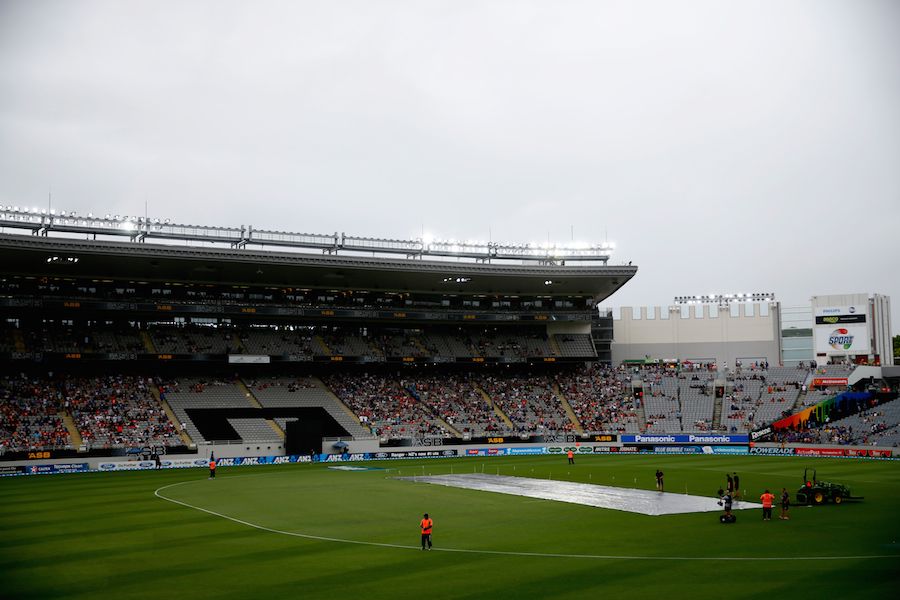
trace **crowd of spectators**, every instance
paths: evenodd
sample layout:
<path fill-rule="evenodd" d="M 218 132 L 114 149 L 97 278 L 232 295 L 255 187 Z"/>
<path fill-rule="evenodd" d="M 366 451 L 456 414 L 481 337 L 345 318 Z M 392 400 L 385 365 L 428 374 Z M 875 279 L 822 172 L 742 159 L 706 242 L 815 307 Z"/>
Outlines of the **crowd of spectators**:
<path fill-rule="evenodd" d="M 151 379 L 136 376 L 111 375 L 95 377 L 74 377 L 64 379 L 59 385 L 67 412 L 71 413 L 83 442 L 89 447 L 100 448 L 146 445 L 176 446 L 182 443 L 176 426 L 170 420 L 160 404 L 150 392 Z"/>
<path fill-rule="evenodd" d="M 418 401 L 394 379 L 384 375 L 365 373 L 345 373 L 323 377 L 323 381 L 342 402 L 348 406 L 371 431 L 375 435 L 384 439 L 395 439 L 434 436 L 450 436 L 449 432 L 429 412 L 423 404 Z"/>
<path fill-rule="evenodd" d="M 508 435 L 513 432 L 499 417 L 478 390 L 474 375 L 468 374 L 448 374 L 440 376 L 414 376 L 404 377 L 400 384 L 428 406 L 432 413 L 438 416 L 465 436 L 478 436 L 484 434 Z"/>
<path fill-rule="evenodd" d="M 513 424 L 516 432 L 521 434 L 530 433 L 536 434 L 561 432 L 574 430 L 574 426 L 566 414 L 559 399 L 553 392 L 550 379 L 546 376 L 497 372 L 479 377 L 480 385 L 507 416 Z"/>
<path fill-rule="evenodd" d="M 64 409 L 64 399 L 59 389 L 43 380 L 25 375 L 7 376 L 0 379 L 0 451 L 15 451 L 43 449 L 71 448 L 71 438 L 60 414 Z"/>
<path fill-rule="evenodd" d="M 83 444 L 90 448 L 131 447 L 150 445 L 176 446 L 182 443 L 177 428 L 170 420 L 160 404 L 148 390 L 153 381 L 145 378 L 121 375 L 102 376 L 38 377 L 21 375 L 4 377 L 0 382 L 0 445 L 6 450 L 21 450 L 63 448 L 71 448 L 73 442 L 64 422 L 64 416 L 71 416 Z"/>
<path fill-rule="evenodd" d="M 636 431 L 640 401 L 630 393 L 630 376 L 625 369 L 614 370 L 600 365 L 593 365 L 570 373 L 564 373 L 557 376 L 556 380 L 560 390 L 567 400 L 586 433 L 613 432 L 623 433 Z"/>

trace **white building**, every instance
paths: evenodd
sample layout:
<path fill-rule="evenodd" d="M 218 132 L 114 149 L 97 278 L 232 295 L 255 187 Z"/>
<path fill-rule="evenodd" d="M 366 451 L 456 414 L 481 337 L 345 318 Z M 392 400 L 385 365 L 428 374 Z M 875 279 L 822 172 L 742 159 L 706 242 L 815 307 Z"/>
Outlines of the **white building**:
<path fill-rule="evenodd" d="M 737 302 L 725 304 L 707 303 L 661 307 L 621 307 L 619 316 L 613 311 L 612 363 L 619 364 L 624 360 L 655 359 L 715 363 L 721 368 L 734 367 L 737 360 L 746 365 L 753 362 L 766 362 L 777 366 L 781 360 L 781 323 L 779 302 Z"/>

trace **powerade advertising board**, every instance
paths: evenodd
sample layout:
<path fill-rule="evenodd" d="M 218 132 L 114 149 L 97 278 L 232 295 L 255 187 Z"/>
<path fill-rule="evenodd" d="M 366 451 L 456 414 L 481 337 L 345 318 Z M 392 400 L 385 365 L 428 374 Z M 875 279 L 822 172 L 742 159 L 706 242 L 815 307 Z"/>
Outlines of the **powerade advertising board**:
<path fill-rule="evenodd" d="M 639 444 L 745 444 L 749 443 L 749 435 L 713 434 L 638 434 L 636 435 L 622 435 L 620 440 L 624 443 Z"/>

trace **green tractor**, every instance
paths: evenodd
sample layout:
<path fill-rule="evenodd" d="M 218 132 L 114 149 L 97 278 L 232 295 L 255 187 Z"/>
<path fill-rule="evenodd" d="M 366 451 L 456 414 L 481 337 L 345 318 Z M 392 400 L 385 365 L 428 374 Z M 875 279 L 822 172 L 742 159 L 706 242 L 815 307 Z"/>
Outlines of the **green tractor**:
<path fill-rule="evenodd" d="M 839 505 L 846 500 L 860 500 L 864 497 L 856 497 L 852 496 L 850 490 L 846 485 L 822 481 L 818 481 L 816 477 L 816 471 L 813 470 L 811 479 L 808 478 L 808 469 L 804 469 L 803 485 L 796 494 L 797 503 L 803 505 L 821 505 L 829 501 Z"/>

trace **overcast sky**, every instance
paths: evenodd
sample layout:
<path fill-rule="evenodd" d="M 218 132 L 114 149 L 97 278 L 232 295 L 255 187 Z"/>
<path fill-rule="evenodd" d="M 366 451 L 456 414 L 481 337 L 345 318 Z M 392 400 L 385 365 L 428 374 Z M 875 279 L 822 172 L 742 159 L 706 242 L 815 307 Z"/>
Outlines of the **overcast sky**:
<path fill-rule="evenodd" d="M 89 213 L 148 214 L 178 222 L 401 238 L 421 236 L 518 242 L 616 241 L 615 262 L 634 261 L 640 272 L 608 305 L 663 305 L 682 294 L 774 291 L 786 305 L 806 304 L 811 294 L 879 292 L 893 296 L 893 330 L 900 331 L 900 240 L 900 3 L 895 0 L 509 1 L 137 2 L 0 0 L 0 204 L 45 206 L 51 189 L 54 208 Z"/>

